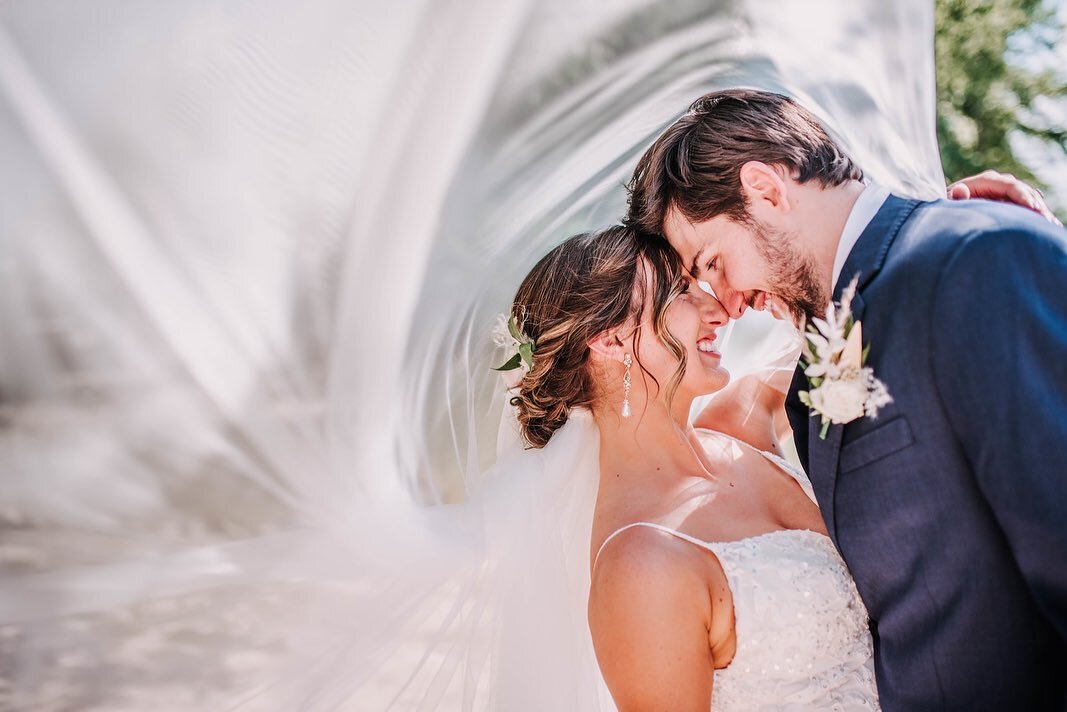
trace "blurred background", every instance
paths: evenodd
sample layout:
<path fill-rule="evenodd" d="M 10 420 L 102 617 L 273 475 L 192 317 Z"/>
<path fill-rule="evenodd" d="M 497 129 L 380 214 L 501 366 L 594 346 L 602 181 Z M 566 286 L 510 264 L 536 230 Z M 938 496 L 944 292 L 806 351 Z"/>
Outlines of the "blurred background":
<path fill-rule="evenodd" d="M 1053 210 L 1062 221 L 1067 210 L 1067 45 L 1064 41 L 1064 27 L 1067 22 L 1067 3 L 1057 0 L 936 0 L 937 132 L 946 179 L 951 182 L 991 167 L 1012 174 L 1040 186 Z"/>

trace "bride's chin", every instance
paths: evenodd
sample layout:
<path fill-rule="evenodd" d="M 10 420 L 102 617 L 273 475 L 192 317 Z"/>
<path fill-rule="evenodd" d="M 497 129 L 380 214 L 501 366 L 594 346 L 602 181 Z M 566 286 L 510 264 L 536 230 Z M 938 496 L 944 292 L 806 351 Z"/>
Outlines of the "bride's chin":
<path fill-rule="evenodd" d="M 720 365 L 714 370 L 715 378 L 715 383 L 713 393 L 723 389 L 729 384 L 731 377 L 730 372 Z"/>
<path fill-rule="evenodd" d="M 698 397 L 711 395 L 720 391 L 727 386 L 730 380 L 730 374 L 725 368 L 718 366 L 709 372 L 703 384 L 699 388 L 695 389 L 694 397 Z"/>

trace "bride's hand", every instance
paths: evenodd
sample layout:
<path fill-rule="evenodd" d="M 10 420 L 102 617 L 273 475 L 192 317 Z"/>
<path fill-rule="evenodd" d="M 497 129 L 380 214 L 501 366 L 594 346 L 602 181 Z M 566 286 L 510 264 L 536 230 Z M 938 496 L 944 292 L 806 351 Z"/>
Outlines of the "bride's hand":
<path fill-rule="evenodd" d="M 1061 221 L 1048 208 L 1040 191 L 1032 186 L 1010 175 L 991 170 L 987 170 L 975 175 L 958 181 L 948 186 L 947 191 L 949 199 L 960 200 L 971 198 L 979 198 L 1017 204 L 1037 212 L 1050 222 L 1057 225 L 1062 225 Z"/>

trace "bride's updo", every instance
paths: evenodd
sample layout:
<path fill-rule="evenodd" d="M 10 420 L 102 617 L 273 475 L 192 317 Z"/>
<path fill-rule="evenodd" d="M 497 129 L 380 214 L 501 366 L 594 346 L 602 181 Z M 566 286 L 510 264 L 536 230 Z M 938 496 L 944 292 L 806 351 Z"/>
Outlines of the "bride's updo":
<path fill-rule="evenodd" d="M 661 326 L 663 311 L 677 293 L 682 271 L 677 256 L 663 238 L 640 236 L 631 228 L 616 226 L 600 231 L 570 237 L 540 260 L 523 281 L 513 301 L 512 316 L 537 346 L 532 368 L 522 379 L 511 402 L 516 407 L 524 439 L 532 447 L 542 447 L 567 420 L 572 408 L 592 406 L 597 396 L 588 364 L 589 354 L 588 342 L 602 332 L 632 321 L 636 327 L 647 303 L 651 304 L 656 333 L 681 361 L 675 382 L 684 369 L 684 349 Z M 639 264 L 646 264 L 652 277 L 646 284 Z"/>

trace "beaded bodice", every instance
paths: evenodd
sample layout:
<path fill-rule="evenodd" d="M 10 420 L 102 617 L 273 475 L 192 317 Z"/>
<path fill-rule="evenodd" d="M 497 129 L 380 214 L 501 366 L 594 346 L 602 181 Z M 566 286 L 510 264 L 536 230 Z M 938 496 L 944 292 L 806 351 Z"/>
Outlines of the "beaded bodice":
<path fill-rule="evenodd" d="M 872 658 L 873 651 L 866 610 L 838 552 L 827 536 L 806 530 L 784 530 L 738 541 L 701 544 L 715 553 L 727 577 L 733 599 L 737 647 L 730 665 L 715 672 L 712 710 L 878 710 Z"/>

